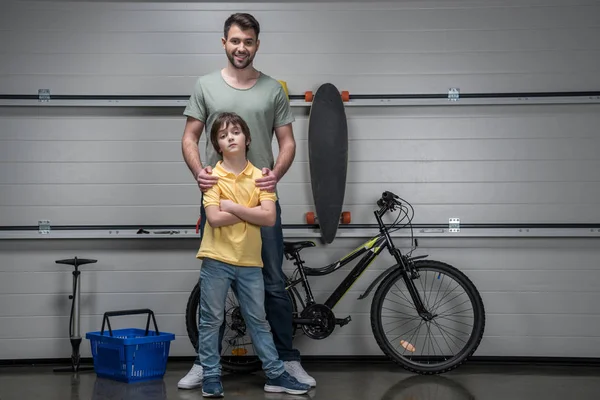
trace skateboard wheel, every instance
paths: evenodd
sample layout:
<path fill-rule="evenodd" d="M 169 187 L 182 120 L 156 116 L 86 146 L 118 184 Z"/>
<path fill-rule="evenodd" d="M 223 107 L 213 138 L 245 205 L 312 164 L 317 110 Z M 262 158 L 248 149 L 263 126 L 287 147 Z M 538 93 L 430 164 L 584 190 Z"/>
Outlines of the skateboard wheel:
<path fill-rule="evenodd" d="M 312 102 L 313 98 L 313 92 L 311 91 L 306 91 L 305 94 L 305 101 L 308 102 Z"/>
<path fill-rule="evenodd" d="M 315 214 L 314 212 L 307 212 L 306 215 L 306 220 L 307 224 L 311 224 L 312 225 L 316 223 L 316 219 Z"/>
<path fill-rule="evenodd" d="M 349 100 L 349 91 L 342 91 L 341 93 L 343 103 L 344 102 L 350 101 Z"/>
<path fill-rule="evenodd" d="M 342 224 L 350 224 L 351 222 L 351 213 L 347 211 L 343 212 L 342 211 L 341 220 Z"/>

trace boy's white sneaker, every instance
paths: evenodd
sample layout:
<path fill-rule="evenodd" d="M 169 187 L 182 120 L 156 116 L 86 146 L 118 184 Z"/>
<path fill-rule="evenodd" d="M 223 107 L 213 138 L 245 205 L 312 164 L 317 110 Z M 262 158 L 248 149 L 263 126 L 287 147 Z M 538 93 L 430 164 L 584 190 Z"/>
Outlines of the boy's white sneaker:
<path fill-rule="evenodd" d="M 183 389 L 192 389 L 197 388 L 202 386 L 203 378 L 203 369 L 201 365 L 194 364 L 190 371 L 188 372 L 186 376 L 181 379 L 178 383 L 178 388 Z"/>
<path fill-rule="evenodd" d="M 292 376 L 302 383 L 310 385 L 312 387 L 316 387 L 316 380 L 312 377 L 306 372 L 298 361 L 284 361 L 284 365 L 287 372 Z"/>

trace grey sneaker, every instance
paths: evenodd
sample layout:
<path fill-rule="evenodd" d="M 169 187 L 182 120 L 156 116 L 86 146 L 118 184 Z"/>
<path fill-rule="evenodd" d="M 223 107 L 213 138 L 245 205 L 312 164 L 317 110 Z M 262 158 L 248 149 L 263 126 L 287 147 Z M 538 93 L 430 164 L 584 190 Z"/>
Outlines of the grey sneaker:
<path fill-rule="evenodd" d="M 224 392 L 220 377 L 218 376 L 211 376 L 203 379 L 203 387 L 202 391 L 203 397 L 215 398 L 220 397 L 224 397 Z"/>
<path fill-rule="evenodd" d="M 307 393 L 310 389 L 310 385 L 301 383 L 293 377 L 286 371 L 276 378 L 272 379 L 268 379 L 264 387 L 264 391 L 274 393 L 279 393 L 284 392 L 290 394 L 303 394 Z"/>

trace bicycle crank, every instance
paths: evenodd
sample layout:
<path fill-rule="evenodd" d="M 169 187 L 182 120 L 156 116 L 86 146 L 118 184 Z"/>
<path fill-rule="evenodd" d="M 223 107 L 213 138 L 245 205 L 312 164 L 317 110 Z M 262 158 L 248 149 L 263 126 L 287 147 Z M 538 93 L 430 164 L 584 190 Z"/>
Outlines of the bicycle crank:
<path fill-rule="evenodd" d="M 312 304 L 303 310 L 301 317 L 301 319 L 307 322 L 302 325 L 302 329 L 308 337 L 319 340 L 328 337 L 334 330 L 336 323 L 336 319 L 330 308 L 322 304 Z"/>

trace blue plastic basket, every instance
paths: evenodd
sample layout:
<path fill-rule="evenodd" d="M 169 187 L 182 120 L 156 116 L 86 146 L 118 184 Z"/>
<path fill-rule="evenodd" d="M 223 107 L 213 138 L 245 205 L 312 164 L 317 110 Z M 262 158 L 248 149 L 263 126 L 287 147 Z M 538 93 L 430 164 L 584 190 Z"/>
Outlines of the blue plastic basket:
<path fill-rule="evenodd" d="M 94 368 L 98 376 L 128 383 L 160 379 L 164 376 L 170 348 L 170 342 L 175 339 L 175 334 L 164 332 L 159 332 L 156 323 L 153 312 L 147 309 L 140 310 L 130 310 L 109 312 L 105 313 L 101 331 L 87 333 L 86 338 L 90 340 L 91 350 L 94 362 Z M 146 329 L 139 329 L 135 328 L 112 330 L 107 316 L 140 314 L 148 313 L 148 318 Z M 148 329 L 151 315 L 154 322 L 155 332 Z M 108 322 L 108 332 L 104 332 L 105 322 Z"/>

